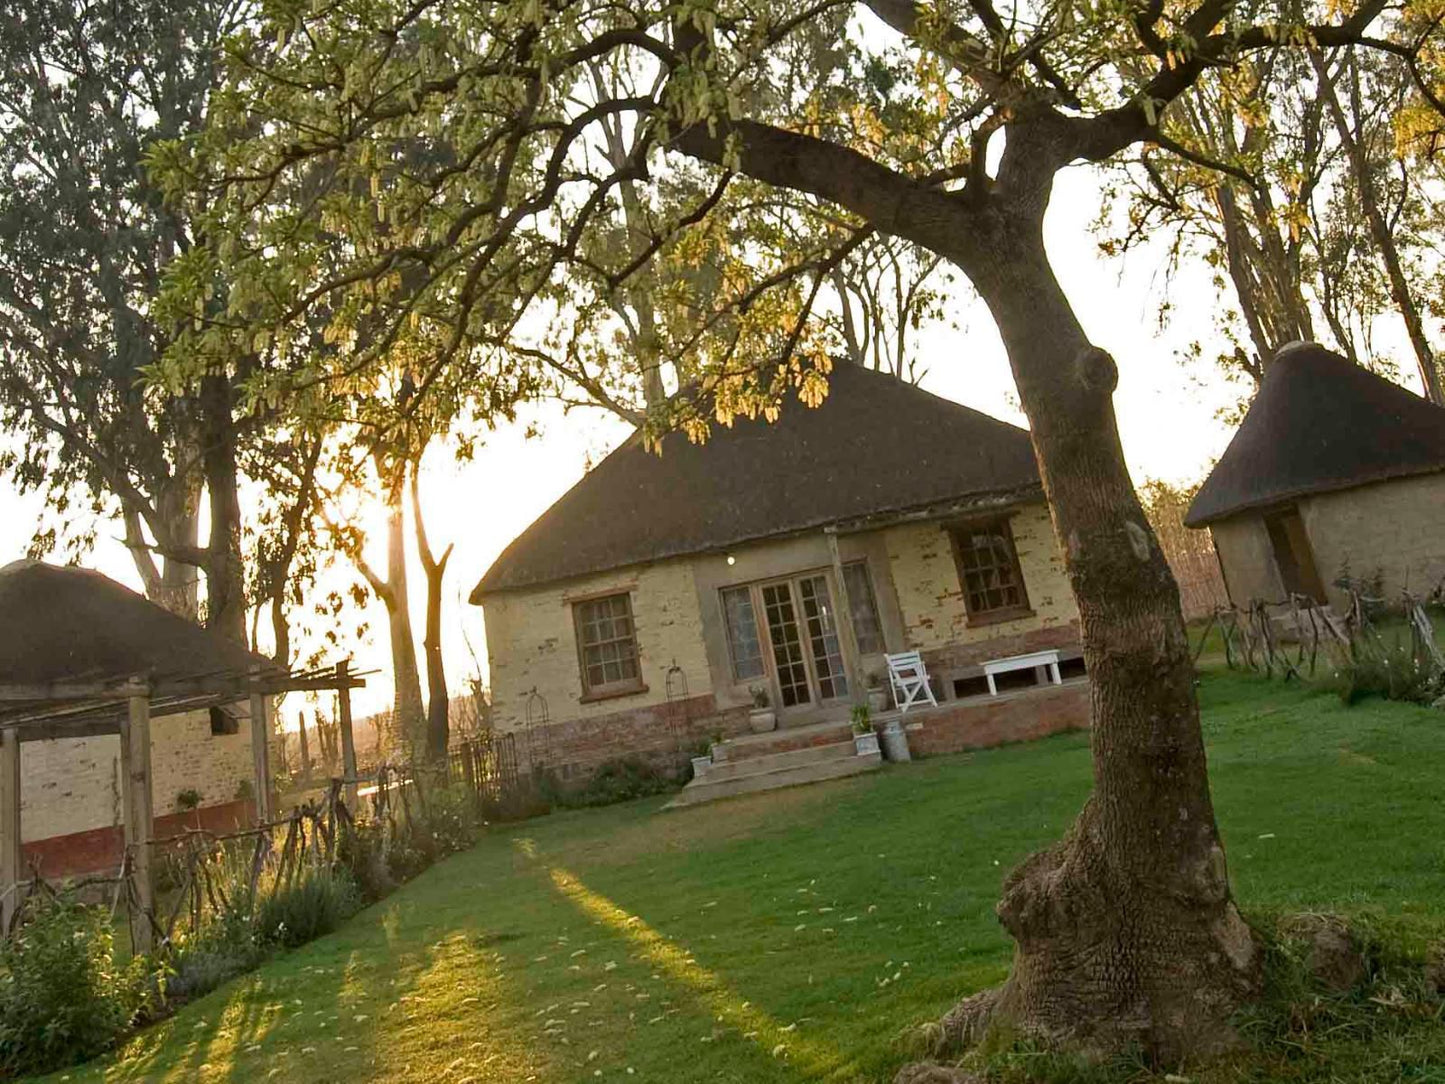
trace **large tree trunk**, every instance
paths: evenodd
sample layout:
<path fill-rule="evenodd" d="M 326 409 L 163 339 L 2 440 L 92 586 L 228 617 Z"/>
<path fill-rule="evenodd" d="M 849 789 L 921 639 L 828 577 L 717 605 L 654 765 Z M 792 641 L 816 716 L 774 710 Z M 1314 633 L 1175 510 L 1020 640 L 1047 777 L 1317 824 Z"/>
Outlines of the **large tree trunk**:
<path fill-rule="evenodd" d="M 246 643 L 246 612 L 234 424 L 229 383 L 223 375 L 213 374 L 202 378 L 200 390 L 202 458 L 210 519 L 210 535 L 206 552 L 205 568 L 207 595 L 207 613 L 206 626 L 237 642 Z"/>
<path fill-rule="evenodd" d="M 388 595 L 383 597 L 387 609 L 394 682 L 393 723 L 397 735 L 402 741 L 408 756 L 414 756 L 424 741 L 424 714 L 419 671 L 409 605 L 409 590 L 405 556 L 405 528 L 401 490 L 398 486 L 391 496 L 387 520 L 388 564 L 387 573 Z"/>
<path fill-rule="evenodd" d="M 1211 803 L 1193 674 L 1176 585 L 1136 497 L 1125 466 L 1111 401 L 1118 374 L 1111 358 L 1089 342 L 1048 264 L 1042 226 L 1055 172 L 1082 153 L 1106 154 L 1117 133 L 1096 144 L 1081 140 L 1073 121 L 1046 109 L 1016 115 L 994 177 L 975 178 L 964 192 L 944 192 L 916 183 L 844 147 L 745 120 L 711 128 L 694 124 L 674 144 L 688 154 L 840 203 L 881 229 L 909 239 L 957 263 L 992 310 L 1008 353 L 1080 617 L 1091 691 L 1094 792 L 1064 838 L 1008 875 L 997 913 L 1018 944 L 1013 969 L 1004 987 L 966 1001 L 944 1020 L 942 1047 L 969 1041 L 992 1020 L 1049 1040 L 1112 1053 L 1137 1044 L 1164 1064 L 1207 1055 L 1233 1043 L 1229 1015 L 1259 991 L 1262 953 L 1233 903 Z M 911 27 L 920 9 L 899 3 L 897 20 Z"/>
<path fill-rule="evenodd" d="M 453 547 L 449 544 L 439 559 L 435 557 L 429 543 L 419 498 L 419 474 L 420 464 L 418 460 L 411 471 L 411 498 L 418 555 L 426 577 L 426 602 L 424 648 L 427 676 L 428 698 L 425 755 L 430 762 L 446 757 L 450 739 L 449 716 L 450 700 L 442 650 L 441 633 L 443 596 L 442 591 L 446 570 Z"/>
<path fill-rule="evenodd" d="M 1261 954 L 1232 901 L 1209 793 L 1193 672 L 1175 583 L 1141 508 L 1126 470 L 1112 406 L 1117 371 L 1111 358 L 1089 342 L 1049 267 L 1042 239 L 1042 208 L 1010 220 L 996 216 L 988 245 L 991 257 L 970 276 L 995 316 L 1008 352 L 1080 615 L 1085 657 L 1091 680 L 1094 792 L 1064 840 L 1027 860 L 1006 879 L 998 914 L 1018 944 L 1012 975 L 1003 988 L 965 1003 L 944 1022 L 948 1037 L 965 1041 L 986 1018 L 1100 1051 L 1116 1051 L 1136 1042 L 1163 1062 L 1209 1053 L 1233 1040 L 1226 1018 L 1258 989 Z"/>

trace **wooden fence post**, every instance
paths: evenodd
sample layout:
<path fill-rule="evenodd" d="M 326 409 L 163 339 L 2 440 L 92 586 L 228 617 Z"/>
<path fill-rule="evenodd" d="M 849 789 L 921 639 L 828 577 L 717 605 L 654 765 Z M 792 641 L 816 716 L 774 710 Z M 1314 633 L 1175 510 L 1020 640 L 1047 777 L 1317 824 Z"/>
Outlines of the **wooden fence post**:
<path fill-rule="evenodd" d="M 21 824 L 21 742 L 18 728 L 0 729 L 0 889 L 4 894 L 0 906 L 0 936 L 8 935 L 21 901 L 20 884 L 23 860 Z"/>
<path fill-rule="evenodd" d="M 136 954 L 147 953 L 153 948 L 153 894 L 151 841 L 154 829 L 151 766 L 150 714 L 149 691 L 128 697 L 128 712 L 122 723 L 121 741 L 125 752 L 126 770 L 123 776 L 123 801 L 126 824 L 126 839 L 132 850 L 131 874 L 134 888 L 133 900 L 140 913 L 131 915 L 132 946 Z"/>
<path fill-rule="evenodd" d="M 269 754 L 271 738 L 271 728 L 264 695 L 259 691 L 259 667 L 251 667 L 252 689 L 250 696 L 251 741 L 252 745 L 256 810 L 258 822 L 263 824 L 269 822 L 273 814 Z"/>
<path fill-rule="evenodd" d="M 350 694 L 349 661 L 343 660 L 334 665 L 338 688 L 338 722 L 343 764 L 343 779 L 346 787 L 347 805 L 354 817 L 358 812 L 357 762 L 354 743 Z"/>

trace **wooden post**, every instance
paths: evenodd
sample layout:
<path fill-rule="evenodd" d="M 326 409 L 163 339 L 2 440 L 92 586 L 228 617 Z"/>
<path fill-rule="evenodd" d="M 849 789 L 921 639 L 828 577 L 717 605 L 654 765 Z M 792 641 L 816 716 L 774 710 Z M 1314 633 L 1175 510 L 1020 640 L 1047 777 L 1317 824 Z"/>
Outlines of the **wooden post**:
<path fill-rule="evenodd" d="M 18 728 L 0 729 L 0 892 L 4 893 L 0 908 L 0 936 L 8 935 L 21 900 L 20 884 L 23 860 L 21 824 L 21 742 Z"/>
<path fill-rule="evenodd" d="M 353 815 L 358 813 L 357 763 L 353 735 L 350 693 L 349 662 L 344 660 L 335 664 L 338 696 L 338 722 L 343 764 L 343 779 L 346 790 L 346 802 Z"/>
<path fill-rule="evenodd" d="M 845 670 L 852 701 L 855 705 L 867 703 L 867 691 L 861 664 L 861 660 L 852 619 L 852 611 L 843 570 L 836 530 L 828 527 L 825 532 L 829 550 L 836 589 L 835 608 Z"/>
<path fill-rule="evenodd" d="M 137 954 L 150 952 L 153 941 L 152 914 L 154 905 L 152 871 L 153 802 L 151 770 L 150 707 L 149 692 L 128 697 L 128 713 L 121 723 L 121 739 L 123 754 L 123 804 L 126 826 L 125 838 L 132 849 L 131 869 L 135 892 L 134 898 L 140 913 L 131 915 L 132 946 Z"/>
<path fill-rule="evenodd" d="M 299 759 L 300 757 L 299 774 L 302 780 L 309 783 L 311 775 L 311 762 L 304 711 L 298 713 Z"/>
<path fill-rule="evenodd" d="M 251 740 L 252 744 L 256 811 L 258 823 L 266 823 L 270 821 L 273 811 L 269 750 L 272 734 L 264 696 L 257 686 L 259 667 L 252 667 L 252 690 L 250 697 Z"/>

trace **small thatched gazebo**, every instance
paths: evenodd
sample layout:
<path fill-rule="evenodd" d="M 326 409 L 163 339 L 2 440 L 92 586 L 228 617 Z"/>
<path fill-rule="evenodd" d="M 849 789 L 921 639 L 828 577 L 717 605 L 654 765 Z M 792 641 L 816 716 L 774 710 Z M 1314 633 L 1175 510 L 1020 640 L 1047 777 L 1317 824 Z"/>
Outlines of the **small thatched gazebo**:
<path fill-rule="evenodd" d="M 21 747 L 24 742 L 114 734 L 120 737 L 122 807 L 126 845 L 132 856 L 138 898 L 148 907 L 154 815 L 151 788 L 151 720 L 170 715 L 249 700 L 257 817 L 264 822 L 271 817 L 273 799 L 268 750 L 271 727 L 265 697 L 292 690 L 337 689 L 341 694 L 341 732 L 346 780 L 354 790 L 356 767 L 350 727 L 349 689 L 361 684 L 342 663 L 332 671 L 296 674 L 170 612 L 97 572 L 19 560 L 0 569 L 0 892 L 0 929 L 8 930 L 19 896 L 23 865 L 21 823 Z M 136 931 L 144 940 L 150 931 L 142 922 Z"/>
<path fill-rule="evenodd" d="M 1315 344 L 1302 342 L 1284 348 L 1266 372 L 1258 394 L 1225 453 L 1201 487 L 1184 520 L 1189 527 L 1211 529 L 1231 600 L 1239 606 L 1256 599 L 1279 603 L 1292 594 L 1340 604 L 1345 599 L 1342 583 L 1364 584 L 1395 600 L 1403 588 L 1424 595 L 1445 581 L 1445 410 Z"/>

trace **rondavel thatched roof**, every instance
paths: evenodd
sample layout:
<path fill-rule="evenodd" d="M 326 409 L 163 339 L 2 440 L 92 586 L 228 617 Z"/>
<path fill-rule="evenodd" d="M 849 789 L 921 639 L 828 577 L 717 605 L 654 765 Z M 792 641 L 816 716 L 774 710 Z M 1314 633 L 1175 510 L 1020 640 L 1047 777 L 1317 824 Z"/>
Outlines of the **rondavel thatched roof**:
<path fill-rule="evenodd" d="M 154 684 L 209 675 L 246 674 L 252 665 L 275 671 L 275 664 L 168 611 L 98 572 L 74 567 L 62 567 L 31 560 L 19 560 L 0 568 L 0 685 L 41 688 L 69 683 L 119 681 L 141 676 Z"/>
<path fill-rule="evenodd" d="M 1310 343 L 1287 346 L 1268 369 L 1252 405 L 1220 461 L 1202 485 L 1185 518 L 1186 525 L 1199 528 L 1227 516 L 1316 493 L 1337 490 L 1387 479 L 1445 470 L 1445 410 L 1317 345 Z"/>
<path fill-rule="evenodd" d="M 535 585 L 669 557 L 720 550 L 743 542 L 976 498 L 1039 491 L 1039 479 L 1028 432 L 883 374 L 843 364 L 829 376 L 829 393 L 821 406 L 811 409 L 790 398 L 777 422 L 739 419 L 730 428 L 717 425 L 705 444 L 691 444 L 681 433 L 665 437 L 661 455 L 647 451 L 636 433 L 587 474 L 505 549 L 471 594 L 473 604 L 492 592 Z"/>

